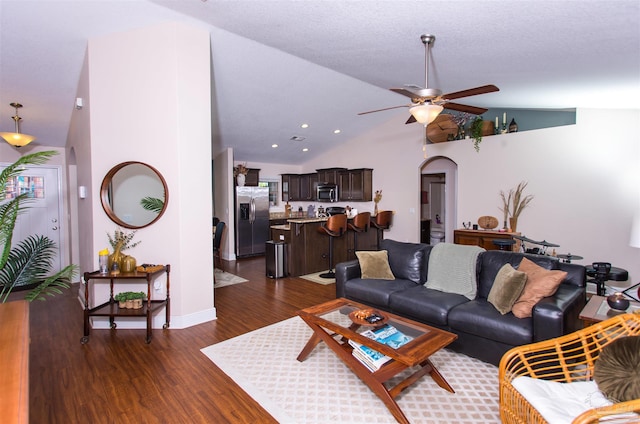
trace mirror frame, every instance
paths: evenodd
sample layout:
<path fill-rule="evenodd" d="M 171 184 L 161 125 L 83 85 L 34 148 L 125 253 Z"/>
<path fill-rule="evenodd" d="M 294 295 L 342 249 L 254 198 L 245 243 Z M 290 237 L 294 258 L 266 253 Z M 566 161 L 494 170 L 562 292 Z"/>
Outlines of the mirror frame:
<path fill-rule="evenodd" d="M 101 203 L 105 212 L 112 221 L 118 225 L 130 229 L 139 229 L 147 227 L 159 220 L 167 209 L 169 197 L 169 193 L 166 181 L 160 172 L 150 165 L 143 162 L 135 161 L 127 161 L 119 164 L 113 167 L 105 176 L 102 182 L 100 190 Z M 163 186 L 164 190 L 164 206 L 155 219 L 144 225 L 136 226 L 125 222 L 118 217 L 112 209 L 109 200 L 109 188 L 113 178 L 116 173 L 123 168 L 129 165 L 133 165 L 135 164 L 145 166 L 156 174 Z"/>

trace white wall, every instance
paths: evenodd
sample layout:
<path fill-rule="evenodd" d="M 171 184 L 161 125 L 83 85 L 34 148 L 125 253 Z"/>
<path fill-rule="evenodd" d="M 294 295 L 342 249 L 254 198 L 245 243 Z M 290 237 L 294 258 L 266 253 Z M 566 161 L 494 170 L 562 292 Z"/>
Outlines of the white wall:
<path fill-rule="evenodd" d="M 173 23 L 124 33 L 113 34 L 89 40 L 88 59 L 78 89 L 78 95 L 85 98 L 85 109 L 74 113 L 74 120 L 68 146 L 73 147 L 77 156 L 79 184 L 90 187 L 86 204 L 79 207 L 79 229 L 82 239 L 89 240 L 80 264 L 84 272 L 97 269 L 97 251 L 108 245 L 107 233 L 113 233 L 117 226 L 108 219 L 100 204 L 99 188 L 105 174 L 118 163 L 134 160 L 150 164 L 163 175 L 168 185 L 167 210 L 160 220 L 148 227 L 138 230 L 135 239 L 143 242 L 128 252 L 141 263 L 171 264 L 171 328 L 179 328 L 214 319 L 212 245 L 211 233 L 202 230 L 211 226 L 211 131 L 210 56 L 209 33 Z M 154 328 L 164 324 L 163 311 L 154 316 Z M 153 297 L 162 298 L 166 294 L 163 289 L 154 292 Z M 143 321 L 135 321 L 132 326 L 145 326 Z"/>
<path fill-rule="evenodd" d="M 518 230 L 530 238 L 561 244 L 556 253 L 570 253 L 585 257 L 580 263 L 586 265 L 596 261 L 609 261 L 614 266 L 628 270 L 630 275 L 629 285 L 640 280 L 640 249 L 629 247 L 629 238 L 633 213 L 640 208 L 640 110 L 603 110 L 579 109 L 575 125 L 485 137 L 478 153 L 473 149 L 472 139 L 427 145 L 428 157 L 445 156 L 457 163 L 457 229 L 463 221 L 476 222 L 480 216 L 491 215 L 501 219 L 499 191 L 513 188 L 521 181 L 529 181 L 526 193 L 536 197 L 519 218 Z M 416 125 L 400 125 L 405 114 L 397 114 L 362 136 L 348 140 L 340 147 L 304 164 L 302 173 L 327 166 L 374 167 L 373 190 L 382 189 L 384 196 L 378 208 L 395 210 L 394 224 L 385 237 L 403 241 L 419 242 L 419 212 L 420 170 L 425 161 L 421 149 L 423 129 Z M 373 210 L 373 202 L 358 205 L 359 210 Z M 368 146 L 364 155 L 362 145 Z"/>

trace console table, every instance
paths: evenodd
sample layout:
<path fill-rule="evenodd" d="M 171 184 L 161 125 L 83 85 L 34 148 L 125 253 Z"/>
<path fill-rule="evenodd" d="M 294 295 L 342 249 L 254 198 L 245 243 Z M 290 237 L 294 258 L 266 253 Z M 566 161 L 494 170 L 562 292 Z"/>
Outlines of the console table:
<path fill-rule="evenodd" d="M 454 243 L 457 244 L 479 246 L 487 250 L 500 250 L 499 246 L 493 243 L 494 240 L 513 240 L 514 235 L 520 235 L 520 232 L 503 232 L 491 230 L 454 230 Z M 508 249 L 516 252 L 520 251 L 520 240 L 516 239 L 514 244 Z"/>
<path fill-rule="evenodd" d="M 84 334 L 81 340 L 81 344 L 86 344 L 89 340 L 91 327 L 89 321 L 91 316 L 100 316 L 109 317 L 110 326 L 111 330 L 116 328 L 115 317 L 146 317 L 146 343 L 150 343 L 152 338 L 152 314 L 163 306 L 166 306 L 166 319 L 163 329 L 169 328 L 170 318 L 170 264 L 163 266 L 159 266 L 148 272 L 136 271 L 129 273 L 120 273 L 115 275 L 110 273 L 102 274 L 97 271 L 84 273 L 85 289 Z M 116 280 L 120 283 L 130 283 L 141 280 L 145 280 L 147 285 L 147 301 L 143 303 L 143 307 L 139 309 L 126 309 L 118 307 L 118 302 L 114 300 L 114 282 Z M 109 280 L 110 288 L 110 295 L 108 301 L 89 309 L 89 289 L 90 283 L 105 281 Z M 166 273 L 166 298 L 161 300 L 151 300 L 151 295 L 152 281 L 162 273 Z"/>

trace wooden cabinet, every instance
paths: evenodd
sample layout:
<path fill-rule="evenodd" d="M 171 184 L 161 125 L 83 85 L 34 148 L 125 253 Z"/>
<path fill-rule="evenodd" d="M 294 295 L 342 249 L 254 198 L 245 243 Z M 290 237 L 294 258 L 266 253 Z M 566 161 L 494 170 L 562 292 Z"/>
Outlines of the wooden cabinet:
<path fill-rule="evenodd" d="M 296 174 L 282 174 L 282 201 L 295 201 L 300 200 L 300 175 Z"/>
<path fill-rule="evenodd" d="M 489 230 L 454 230 L 454 243 L 457 244 L 479 246 L 487 250 L 501 250 L 498 246 L 493 243 L 493 240 L 512 240 L 514 235 L 520 235 L 519 232 L 511 233 L 513 232 L 501 232 Z M 511 250 L 517 252 L 520 248 L 520 241 L 516 239 L 516 243 L 512 246 Z"/>
<path fill-rule="evenodd" d="M 341 201 L 372 201 L 372 169 L 364 168 L 362 169 L 355 169 L 344 171 L 339 173 L 339 192 Z"/>
<path fill-rule="evenodd" d="M 316 200 L 316 190 L 318 182 L 318 173 L 309 173 L 300 175 L 300 181 L 299 179 L 300 189 L 299 188 L 300 197 L 298 200 L 307 200 L 312 201 Z"/>
<path fill-rule="evenodd" d="M 260 169 L 253 169 L 251 167 L 246 175 L 245 184 L 245 186 L 258 186 L 259 180 L 259 173 Z"/>
<path fill-rule="evenodd" d="M 339 176 L 340 172 L 347 171 L 347 168 L 328 168 L 326 169 L 317 169 L 318 181 L 320 183 L 328 183 L 339 184 L 340 177 Z"/>

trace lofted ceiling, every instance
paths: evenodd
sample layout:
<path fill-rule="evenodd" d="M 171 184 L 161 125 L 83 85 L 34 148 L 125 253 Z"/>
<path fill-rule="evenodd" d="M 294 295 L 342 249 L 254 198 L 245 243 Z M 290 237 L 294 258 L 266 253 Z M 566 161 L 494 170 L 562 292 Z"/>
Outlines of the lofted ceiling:
<path fill-rule="evenodd" d="M 394 119 L 400 127 L 409 115 L 405 108 L 359 116 L 357 112 L 408 104 L 408 99 L 387 89 L 405 84 L 424 85 L 424 50 L 419 36 L 424 33 L 437 35 L 430 62 L 429 86 L 447 93 L 487 84 L 498 85 L 500 92 L 457 100 L 462 103 L 489 108 L 558 109 L 581 107 L 640 109 L 640 2 L 636 0 L 559 0 L 431 1 L 231 0 L 0 0 L 0 131 L 13 131 L 11 101 L 21 101 L 22 131 L 39 137 L 35 144 L 64 147 L 88 38 L 178 20 L 211 32 L 214 94 L 213 150 L 232 146 L 236 160 L 296 164 L 380 124 Z M 303 141 L 292 141 L 293 136 L 304 137 Z M 309 129 L 300 128 L 301 123 L 309 123 Z M 422 131 L 415 123 L 417 137 Z"/>

